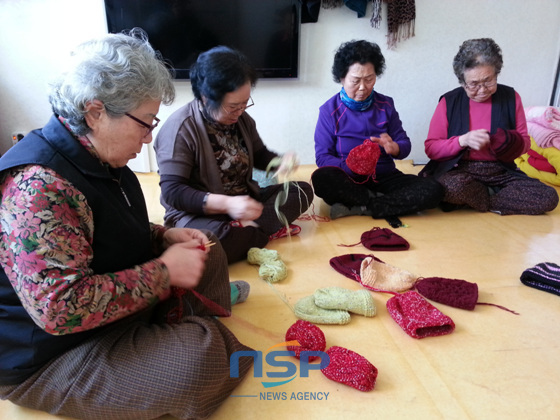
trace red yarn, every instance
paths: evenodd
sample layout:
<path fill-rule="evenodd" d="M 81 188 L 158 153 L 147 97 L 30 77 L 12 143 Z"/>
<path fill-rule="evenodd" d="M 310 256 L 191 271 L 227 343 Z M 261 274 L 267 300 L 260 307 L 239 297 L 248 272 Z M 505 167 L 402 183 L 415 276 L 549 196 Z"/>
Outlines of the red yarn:
<path fill-rule="evenodd" d="M 320 371 L 329 379 L 352 387 L 361 391 L 370 391 L 374 389 L 378 371 L 376 367 L 365 358 L 357 353 L 343 347 L 333 346 L 328 349 L 326 353 L 330 356 L 330 364 Z"/>
<path fill-rule="evenodd" d="M 370 139 L 365 139 L 362 144 L 353 148 L 349 153 L 346 160 L 347 166 L 355 173 L 361 175 L 366 175 L 371 176 L 373 180 L 375 177 L 376 166 L 381 153 L 379 145 Z"/>

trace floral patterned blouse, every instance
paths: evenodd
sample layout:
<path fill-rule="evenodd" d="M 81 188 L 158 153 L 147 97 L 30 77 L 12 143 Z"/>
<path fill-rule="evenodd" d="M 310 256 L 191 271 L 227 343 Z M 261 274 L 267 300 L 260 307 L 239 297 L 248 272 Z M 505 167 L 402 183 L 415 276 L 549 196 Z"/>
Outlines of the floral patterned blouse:
<path fill-rule="evenodd" d="M 29 165 L 8 170 L 0 180 L 1 201 L 0 206 L 0 262 L 23 305 L 36 324 L 49 333 L 56 335 L 80 332 L 107 324 L 139 311 L 168 296 L 170 290 L 168 273 L 164 264 L 158 258 L 116 273 L 94 274 L 90 266 L 93 256 L 92 244 L 94 228 L 92 212 L 84 196 L 71 184 L 51 169 L 36 165 Z M 166 228 L 152 224 L 152 240 L 154 251 L 158 252 Z M 83 144 L 94 154 L 91 144 Z"/>

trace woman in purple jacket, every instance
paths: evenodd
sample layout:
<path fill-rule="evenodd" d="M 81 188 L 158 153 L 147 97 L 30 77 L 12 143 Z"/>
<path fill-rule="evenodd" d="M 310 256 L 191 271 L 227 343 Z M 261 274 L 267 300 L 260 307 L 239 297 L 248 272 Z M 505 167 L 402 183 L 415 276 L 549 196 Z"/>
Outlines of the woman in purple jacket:
<path fill-rule="evenodd" d="M 316 194 L 331 206 L 330 214 L 332 219 L 350 215 L 369 215 L 375 218 L 384 218 L 414 213 L 437 206 L 443 194 L 442 187 L 431 179 L 403 173 L 396 168 L 394 159 L 404 159 L 410 154 L 411 142 L 404 129 L 392 99 L 374 91 L 374 85 L 385 69 L 385 60 L 378 45 L 364 40 L 343 43 L 335 55 L 332 70 L 334 81 L 342 84 L 342 90 L 321 106 L 315 132 L 315 152 L 318 169 L 312 174 L 312 181 Z M 379 146 L 380 156 L 373 175 L 360 175 L 348 167 L 347 158 L 351 150 L 363 144 L 366 139 Z"/>

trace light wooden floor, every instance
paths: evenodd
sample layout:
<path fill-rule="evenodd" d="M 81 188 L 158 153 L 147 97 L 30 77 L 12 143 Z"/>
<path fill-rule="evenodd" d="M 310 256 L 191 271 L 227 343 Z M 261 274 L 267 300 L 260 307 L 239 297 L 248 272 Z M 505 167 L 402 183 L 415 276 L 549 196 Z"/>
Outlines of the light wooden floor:
<path fill-rule="evenodd" d="M 558 393 L 560 382 L 560 297 L 525 286 L 519 280 L 522 271 L 544 261 L 560 263 L 560 209 L 543 216 L 502 216 L 464 210 L 448 213 L 435 209 L 421 214 L 401 218 L 409 227 L 394 230 L 411 243 L 411 250 L 400 252 L 374 252 L 385 262 L 420 276 L 434 276 L 463 279 L 479 285 L 479 301 L 499 304 L 519 312 L 518 316 L 491 306 L 477 306 L 473 312 L 433 303 L 454 321 L 457 329 L 450 335 L 416 340 L 404 333 L 388 314 L 385 305 L 389 295 L 373 293 L 378 313 L 374 318 L 364 318 L 353 314 L 350 325 L 320 326 L 326 336 L 327 346 L 343 346 L 361 354 L 379 369 L 376 388 L 367 394 L 331 381 L 317 371 L 312 371 L 308 378 L 298 377 L 286 385 L 267 389 L 260 383 L 267 380 L 266 373 L 274 370 L 263 361 L 264 378 L 255 378 L 251 372 L 211 419 L 284 419 L 303 416 L 314 419 L 560 419 L 560 399 Z M 356 216 L 328 222 L 302 221 L 300 236 L 273 241 L 266 247 L 278 250 L 289 269 L 288 278 L 272 288 L 258 277 L 258 267 L 242 262 L 230 266 L 231 280 L 243 279 L 250 282 L 252 288 L 248 301 L 234 308 L 234 317 L 222 320 L 243 342 L 266 355 L 268 348 L 284 341 L 284 334 L 297 318 L 279 296 L 284 295 L 291 305 L 321 287 L 336 286 L 357 290 L 361 286 L 336 272 L 328 265 L 331 257 L 348 253 L 372 253 L 363 247 L 344 248 L 337 245 L 359 242 L 361 233 L 375 226 L 388 227 L 385 221 Z M 157 175 L 140 173 L 153 221 L 161 221 L 163 213 L 158 201 Z M 56 417 L 16 407 L 8 402 L 1 402 L 0 420 L 52 419 Z M 306 393 L 328 393 L 328 399 L 314 400 L 296 399 Z M 328 207 L 319 199 L 315 199 L 315 214 L 328 215 Z M 301 167 L 295 178 L 308 181 L 311 167 Z M 400 166 L 404 171 L 414 173 L 416 169 L 406 162 Z M 286 399 L 264 399 L 269 391 Z"/>

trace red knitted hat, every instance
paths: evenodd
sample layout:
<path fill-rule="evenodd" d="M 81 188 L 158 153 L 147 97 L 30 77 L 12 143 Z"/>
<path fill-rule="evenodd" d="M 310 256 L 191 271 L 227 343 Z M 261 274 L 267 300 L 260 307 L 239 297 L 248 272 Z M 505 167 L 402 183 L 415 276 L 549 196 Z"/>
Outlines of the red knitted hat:
<path fill-rule="evenodd" d="M 388 311 L 391 316 L 404 331 L 413 338 L 423 338 L 431 336 L 437 336 L 449 334 L 454 331 L 455 325 L 451 318 L 445 315 L 427 301 L 415 291 L 408 291 L 402 294 L 398 294 L 389 299 L 386 304 Z"/>
<path fill-rule="evenodd" d="M 300 357 L 300 353 L 304 351 L 324 351 L 326 347 L 326 342 L 324 334 L 320 328 L 310 322 L 303 320 L 298 320 L 287 330 L 285 338 L 287 342 L 290 341 L 297 340 L 300 346 L 292 346 L 294 345 L 287 346 L 287 351 L 295 351 L 295 357 L 299 359 Z M 311 361 L 317 359 L 319 356 L 310 356 L 308 360 Z"/>
<path fill-rule="evenodd" d="M 375 384 L 378 373 L 378 369 L 365 358 L 357 353 L 343 347 L 333 346 L 328 349 L 326 353 L 330 356 L 330 364 L 320 371 L 329 379 L 352 387 L 361 391 L 370 391 L 374 389 Z"/>
<path fill-rule="evenodd" d="M 417 291 L 422 295 L 430 300 L 454 307 L 463 309 L 472 310 L 475 308 L 478 298 L 478 288 L 477 284 L 458 279 L 452 279 L 437 277 L 421 278 L 415 285 Z"/>
<path fill-rule="evenodd" d="M 367 257 L 371 257 L 375 260 L 379 262 L 384 262 L 372 255 L 360 254 L 346 254 L 344 255 L 338 256 L 331 258 L 329 262 L 332 268 L 346 277 L 358 282 L 360 282 L 360 274 L 361 264 L 363 260 Z"/>
<path fill-rule="evenodd" d="M 378 144 L 369 139 L 365 139 L 362 144 L 353 148 L 349 153 L 346 160 L 347 166 L 355 173 L 361 175 L 370 175 L 375 179 L 375 172 L 378 160 L 381 153 L 380 148 Z"/>

